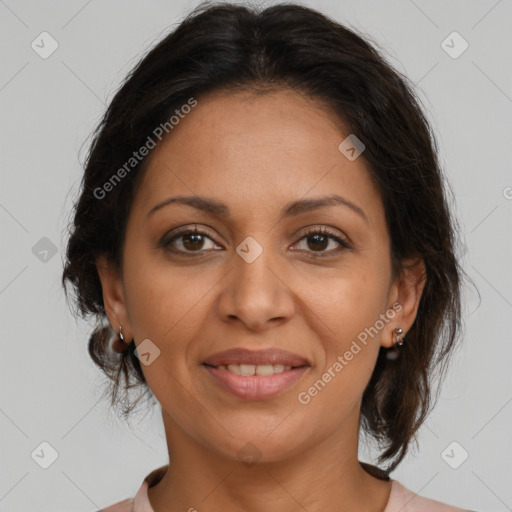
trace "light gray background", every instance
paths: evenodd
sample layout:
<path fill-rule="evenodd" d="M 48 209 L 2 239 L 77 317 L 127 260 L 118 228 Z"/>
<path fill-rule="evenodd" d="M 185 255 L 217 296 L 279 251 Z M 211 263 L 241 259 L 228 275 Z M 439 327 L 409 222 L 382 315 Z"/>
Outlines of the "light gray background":
<path fill-rule="evenodd" d="M 159 410 L 141 418 L 132 432 L 114 417 L 100 397 L 103 380 L 85 352 L 90 327 L 84 322 L 77 325 L 69 312 L 60 285 L 66 226 L 90 135 L 124 76 L 154 42 L 161 39 L 198 2 L 168 1 L 52 1 L 38 2 L 0 0 L 0 62 L 1 154 L 0 222 L 2 238 L 0 257 L 1 384 L 0 389 L 0 510 L 19 511 L 93 511 L 135 494 L 145 475 L 168 461 Z M 417 493 L 477 511 L 512 511 L 511 431 L 512 415 L 512 270 L 512 196 L 511 147 L 512 83 L 511 62 L 512 34 L 512 4 L 510 0 L 460 1 L 344 1 L 310 0 L 307 4 L 366 33 L 388 52 L 390 61 L 418 85 L 420 97 L 428 110 L 439 139 L 442 162 L 456 194 L 455 212 L 460 220 L 463 264 L 481 292 L 481 304 L 474 289 L 467 289 L 464 346 L 455 357 L 437 407 L 419 434 L 420 451 L 411 454 L 392 476 Z M 60 46 L 48 59 L 42 59 L 30 46 L 43 30 L 49 32 Z M 470 44 L 467 50 L 455 60 L 444 51 L 441 42 L 455 30 Z M 42 469 L 30 455 L 44 440 L 54 447 L 59 457 L 48 469 Z M 470 454 L 457 470 L 448 465 L 440 454 L 454 440 Z M 57 254 L 45 256 L 32 248 L 45 236 L 56 246 Z M 461 457 L 461 448 L 455 448 L 452 459 Z"/>

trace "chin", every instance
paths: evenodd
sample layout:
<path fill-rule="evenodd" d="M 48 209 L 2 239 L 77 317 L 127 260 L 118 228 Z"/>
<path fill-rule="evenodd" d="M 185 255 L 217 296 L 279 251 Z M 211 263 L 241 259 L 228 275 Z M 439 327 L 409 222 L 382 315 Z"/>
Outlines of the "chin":
<path fill-rule="evenodd" d="M 271 441 L 263 436 L 262 438 L 237 438 L 229 440 L 225 446 L 216 446 L 217 452 L 225 458 L 231 461 L 240 462 L 248 467 L 250 467 L 256 464 L 280 462 L 294 456 L 301 451 L 299 446 L 292 446 L 284 439 L 278 439 Z"/>
<path fill-rule="evenodd" d="M 258 463 L 269 463 L 278 462 L 299 455 L 305 447 L 300 438 L 304 431 L 276 428 L 277 422 L 273 427 L 265 428 L 255 428 L 254 422 L 239 424 L 232 424 L 224 423 L 224 427 L 232 436 L 227 434 L 220 439 L 205 439 L 210 448 L 218 454 L 229 460 L 242 462 L 249 466 Z M 294 440 L 293 444 L 289 440 Z"/>

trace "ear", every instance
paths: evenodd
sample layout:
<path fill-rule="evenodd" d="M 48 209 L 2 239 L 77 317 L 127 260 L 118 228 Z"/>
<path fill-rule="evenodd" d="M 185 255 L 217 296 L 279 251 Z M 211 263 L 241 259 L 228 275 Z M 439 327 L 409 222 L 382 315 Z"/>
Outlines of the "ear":
<path fill-rule="evenodd" d="M 128 344 L 133 338 L 132 331 L 126 306 L 125 294 L 122 279 L 114 265 L 104 255 L 100 255 L 96 260 L 96 265 L 102 288 L 103 299 L 107 315 L 110 323 L 115 332 L 118 333 L 121 325 L 124 339 Z"/>
<path fill-rule="evenodd" d="M 396 313 L 394 318 L 387 324 L 387 328 L 383 333 L 381 340 L 381 345 L 390 348 L 394 345 L 395 341 L 394 329 L 400 327 L 403 331 L 402 336 L 406 336 L 414 322 L 416 317 L 419 304 L 427 278 L 425 265 L 422 258 L 416 258 L 407 260 L 403 262 L 405 268 L 400 271 L 391 286 L 389 296 L 390 302 L 387 309 L 393 309 Z"/>

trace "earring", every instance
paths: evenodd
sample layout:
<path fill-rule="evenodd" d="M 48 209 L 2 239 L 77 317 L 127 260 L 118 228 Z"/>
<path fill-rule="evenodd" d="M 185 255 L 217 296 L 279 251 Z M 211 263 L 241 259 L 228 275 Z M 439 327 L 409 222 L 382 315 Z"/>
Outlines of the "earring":
<path fill-rule="evenodd" d="M 403 344 L 404 340 L 403 329 L 399 327 L 394 330 L 395 340 L 393 348 L 386 350 L 386 358 L 390 360 L 396 360 L 400 354 L 399 349 Z"/>
<path fill-rule="evenodd" d="M 395 334 L 395 347 L 404 345 L 403 344 L 403 338 L 402 334 L 403 332 L 402 328 L 399 327 L 394 330 Z"/>
<path fill-rule="evenodd" d="M 119 330 L 119 332 L 118 337 L 115 337 L 112 343 L 112 349 L 117 353 L 121 353 L 125 351 L 128 347 L 128 344 L 125 342 L 124 337 L 122 333 L 122 328 L 120 325 Z"/>

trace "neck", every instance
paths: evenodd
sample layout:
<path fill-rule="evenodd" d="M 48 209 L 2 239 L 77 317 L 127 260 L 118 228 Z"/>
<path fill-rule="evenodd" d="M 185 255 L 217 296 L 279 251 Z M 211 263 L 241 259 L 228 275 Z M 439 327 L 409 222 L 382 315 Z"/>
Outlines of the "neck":
<path fill-rule="evenodd" d="M 270 503 L 273 509 L 282 512 L 295 512 L 302 509 L 312 512 L 336 509 L 340 512 L 382 512 L 385 508 L 391 491 L 391 482 L 373 477 L 363 469 L 358 459 L 359 417 L 354 421 L 347 420 L 335 433 L 312 446 L 298 448 L 278 460 L 261 460 L 251 463 L 223 456 L 212 447 L 205 446 L 180 429 L 164 411 L 163 416 L 169 452 L 169 468 L 161 480 L 148 490 L 148 497 L 155 512 L 194 511 L 243 510 L 249 512 L 268 512 Z"/>

